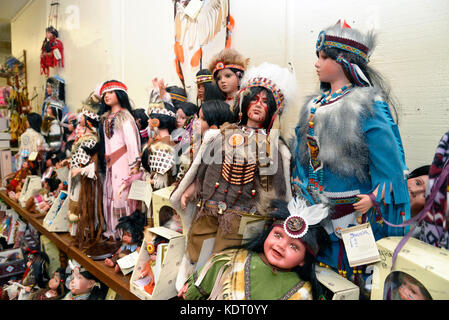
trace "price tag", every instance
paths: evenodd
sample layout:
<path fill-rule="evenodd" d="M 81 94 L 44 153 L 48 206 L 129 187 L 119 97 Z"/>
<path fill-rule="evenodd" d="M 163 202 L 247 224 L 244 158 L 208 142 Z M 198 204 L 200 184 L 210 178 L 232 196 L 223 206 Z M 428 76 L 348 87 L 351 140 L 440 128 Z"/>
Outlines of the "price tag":
<path fill-rule="evenodd" d="M 346 251 L 350 267 L 354 267 L 380 261 L 380 257 L 379 253 L 371 227 L 369 223 L 364 224 L 340 230 Z"/>

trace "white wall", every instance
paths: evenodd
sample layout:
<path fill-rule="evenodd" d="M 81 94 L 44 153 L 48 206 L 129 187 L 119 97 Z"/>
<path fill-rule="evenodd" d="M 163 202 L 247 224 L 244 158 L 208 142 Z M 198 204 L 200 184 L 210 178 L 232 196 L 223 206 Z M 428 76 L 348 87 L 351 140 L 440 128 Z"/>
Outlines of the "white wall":
<path fill-rule="evenodd" d="M 232 47 L 251 59 L 250 67 L 266 61 L 285 66 L 291 60 L 296 70 L 301 97 L 312 94 L 319 87 L 314 67 L 316 38 L 319 32 L 339 19 L 346 19 L 351 26 L 365 31 L 374 28 L 378 36 L 378 45 L 371 58 L 370 64 L 388 80 L 398 104 L 399 126 L 405 148 L 407 163 L 410 169 L 431 162 L 437 144 L 441 136 L 448 130 L 449 68 L 447 33 L 449 26 L 449 2 L 445 0 L 422 1 L 416 0 L 370 0 L 358 1 L 342 0 L 337 2 L 332 0 L 308 1 L 282 0 L 230 0 L 231 12 L 236 22 L 232 37 Z M 80 106 L 80 102 L 101 82 L 113 78 L 125 82 L 129 89 L 129 94 L 136 106 L 147 106 L 148 92 L 153 77 L 163 77 L 169 85 L 180 85 L 174 66 L 174 52 L 173 0 L 65 0 L 61 3 L 59 22 L 60 39 L 64 42 L 65 67 L 51 70 L 52 74 L 57 73 L 66 80 L 66 101 L 70 109 L 75 110 Z M 30 88 L 37 87 L 42 99 L 45 77 L 39 74 L 39 56 L 41 44 L 44 37 L 50 0 L 34 0 L 13 20 L 11 29 L 13 54 L 27 49 Z M 224 31 L 217 35 L 217 39 L 204 48 L 204 67 L 208 64 L 210 57 L 224 47 Z M 184 70 L 191 100 L 195 99 L 193 81 L 195 72 L 185 62 Z"/>

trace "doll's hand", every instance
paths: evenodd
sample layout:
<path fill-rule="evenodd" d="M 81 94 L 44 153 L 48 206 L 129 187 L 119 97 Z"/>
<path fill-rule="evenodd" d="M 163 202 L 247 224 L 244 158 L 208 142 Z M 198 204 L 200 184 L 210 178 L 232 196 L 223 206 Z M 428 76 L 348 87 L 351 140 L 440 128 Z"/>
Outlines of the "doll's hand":
<path fill-rule="evenodd" d="M 361 200 L 353 204 L 354 209 L 359 212 L 363 214 L 365 214 L 373 205 L 373 204 L 368 194 L 360 194 L 356 196 Z"/>
<path fill-rule="evenodd" d="M 185 299 L 185 295 L 188 289 L 188 283 L 185 283 L 185 284 L 179 291 L 177 295 L 177 297 Z"/>
<path fill-rule="evenodd" d="M 181 197 L 181 209 L 184 210 L 187 206 L 187 204 L 194 194 L 195 192 L 195 186 L 193 182 L 186 190 Z"/>
<path fill-rule="evenodd" d="M 158 82 L 158 78 L 157 77 L 152 80 L 153 88 L 159 88 Z"/>

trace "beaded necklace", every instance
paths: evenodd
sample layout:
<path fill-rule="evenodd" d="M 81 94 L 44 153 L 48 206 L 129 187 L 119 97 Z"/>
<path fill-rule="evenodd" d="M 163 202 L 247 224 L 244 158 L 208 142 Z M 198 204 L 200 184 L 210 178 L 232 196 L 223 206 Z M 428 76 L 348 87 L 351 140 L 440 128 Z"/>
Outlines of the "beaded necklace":
<path fill-rule="evenodd" d="M 352 86 L 351 83 L 344 86 L 330 95 L 330 90 L 323 93 L 318 97 L 313 100 L 314 105 L 310 108 L 310 114 L 308 123 L 307 144 L 310 154 L 310 158 L 308 174 L 309 179 L 308 182 L 308 186 L 315 190 L 319 191 L 321 194 L 323 191 L 323 179 L 324 173 L 322 169 L 323 167 L 321 162 L 318 158 L 319 150 L 319 146 L 318 137 L 315 136 L 314 127 L 314 117 L 317 110 L 319 108 L 332 100 L 339 98 L 349 92 L 349 90 Z"/>
<path fill-rule="evenodd" d="M 117 115 L 121 112 L 121 110 L 115 113 L 112 113 L 107 117 L 105 125 L 105 133 L 109 140 L 110 139 L 111 139 L 114 133 L 114 126 Z M 112 115 L 112 120 L 111 118 Z"/>

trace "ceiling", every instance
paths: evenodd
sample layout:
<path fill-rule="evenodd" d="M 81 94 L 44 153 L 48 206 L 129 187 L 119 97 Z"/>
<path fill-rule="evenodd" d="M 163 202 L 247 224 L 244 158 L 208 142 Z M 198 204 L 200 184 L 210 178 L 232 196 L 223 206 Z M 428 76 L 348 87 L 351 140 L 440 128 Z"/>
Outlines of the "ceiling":
<path fill-rule="evenodd" d="M 5 42 L 11 42 L 11 32 L 10 25 L 11 21 L 16 15 L 28 2 L 33 0 L 0 0 L 0 41 Z"/>

